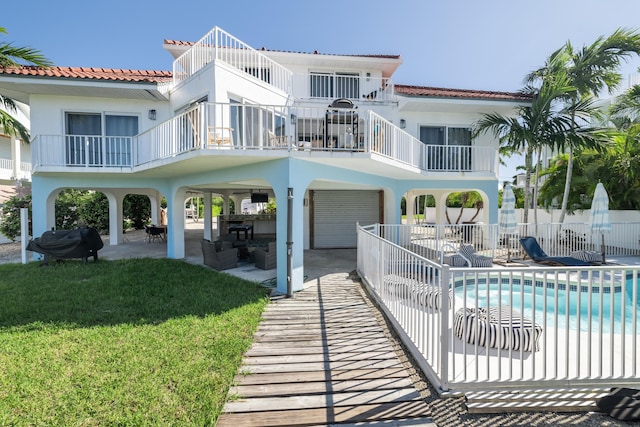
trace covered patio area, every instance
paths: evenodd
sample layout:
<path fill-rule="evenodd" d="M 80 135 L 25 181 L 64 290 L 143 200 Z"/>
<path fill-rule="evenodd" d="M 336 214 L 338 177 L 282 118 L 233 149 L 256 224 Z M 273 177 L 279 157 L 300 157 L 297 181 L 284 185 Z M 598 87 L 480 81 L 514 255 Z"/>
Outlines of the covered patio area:
<path fill-rule="evenodd" d="M 305 282 L 313 281 L 327 274 L 342 272 L 350 272 L 356 270 L 356 249 L 322 249 L 318 250 L 304 250 L 304 268 Z M 109 245 L 109 238 L 104 236 L 105 247 L 99 251 L 99 258 L 109 260 L 141 257 L 164 258 L 168 255 L 166 243 L 153 241 L 147 244 L 145 230 L 136 230 L 125 233 L 123 244 L 115 245 Z M 203 265 L 202 251 L 200 242 L 203 237 L 204 224 L 202 220 L 198 221 L 187 220 L 185 231 L 185 261 L 194 264 Z M 260 282 L 276 279 L 276 269 L 264 270 L 257 268 L 253 262 L 240 260 L 237 267 L 225 270 L 223 272 L 248 280 Z"/>

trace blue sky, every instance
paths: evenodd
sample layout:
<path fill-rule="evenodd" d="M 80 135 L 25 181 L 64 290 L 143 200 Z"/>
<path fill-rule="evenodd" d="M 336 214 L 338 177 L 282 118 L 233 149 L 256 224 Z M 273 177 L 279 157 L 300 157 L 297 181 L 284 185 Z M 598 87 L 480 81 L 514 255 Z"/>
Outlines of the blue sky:
<path fill-rule="evenodd" d="M 640 28 L 640 1 L 634 0 L 406 0 L 273 0 L 269 1 L 169 0 L 140 1 L 130 0 L 89 1 L 85 0 L 22 0 L 3 3 L 0 24 L 10 34 L 0 36 L 0 40 L 38 49 L 57 65 L 118 68 L 171 70 L 171 56 L 161 47 L 164 39 L 195 41 L 216 25 L 253 47 L 279 50 L 347 54 L 400 54 L 404 62 L 394 76 L 396 83 L 467 89 L 514 91 L 520 89 L 525 75 L 543 64 L 546 57 L 569 40 L 577 47 L 592 43 L 598 36 L 611 34 L 617 27 Z M 640 62 L 636 59 L 622 70 L 624 74 L 634 72 Z"/>

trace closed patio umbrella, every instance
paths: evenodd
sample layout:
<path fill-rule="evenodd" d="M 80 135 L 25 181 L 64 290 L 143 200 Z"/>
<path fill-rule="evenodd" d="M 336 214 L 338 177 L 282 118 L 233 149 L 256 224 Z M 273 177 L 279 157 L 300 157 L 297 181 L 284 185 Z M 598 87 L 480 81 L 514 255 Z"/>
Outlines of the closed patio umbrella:
<path fill-rule="evenodd" d="M 517 232 L 518 227 L 515 212 L 515 197 L 511 187 L 508 183 L 503 190 L 502 207 L 500 211 L 499 224 L 500 231 L 505 234 L 510 235 Z M 507 262 L 510 262 L 510 242 L 509 239 L 507 244 L 508 248 L 508 253 Z"/>
<path fill-rule="evenodd" d="M 602 262 L 605 263 L 605 243 L 604 234 L 611 232 L 611 224 L 609 218 L 609 200 L 608 195 L 602 183 L 599 182 L 595 189 L 590 212 L 591 233 L 601 233 L 601 242 Z"/>

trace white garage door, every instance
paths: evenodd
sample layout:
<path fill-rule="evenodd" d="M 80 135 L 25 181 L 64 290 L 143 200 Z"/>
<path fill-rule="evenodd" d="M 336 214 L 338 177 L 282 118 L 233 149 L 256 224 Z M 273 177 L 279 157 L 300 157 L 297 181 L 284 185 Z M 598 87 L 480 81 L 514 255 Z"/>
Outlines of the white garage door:
<path fill-rule="evenodd" d="M 356 248 L 357 242 L 356 223 L 366 225 L 380 222 L 379 191 L 314 191 L 313 208 L 314 236 L 313 247 L 317 249 L 326 248 Z"/>

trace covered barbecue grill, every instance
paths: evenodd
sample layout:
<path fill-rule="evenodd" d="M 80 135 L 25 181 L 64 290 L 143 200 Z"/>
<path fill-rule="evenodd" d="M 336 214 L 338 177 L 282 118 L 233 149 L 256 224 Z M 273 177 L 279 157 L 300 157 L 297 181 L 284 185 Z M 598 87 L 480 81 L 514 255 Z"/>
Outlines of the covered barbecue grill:
<path fill-rule="evenodd" d="M 89 256 L 93 256 L 95 262 L 98 258 L 98 252 L 104 245 L 98 231 L 94 228 L 86 227 L 82 227 L 72 230 L 54 230 L 45 232 L 41 237 L 31 240 L 27 246 L 27 250 L 43 254 L 45 264 L 52 259 L 56 260 L 60 259 L 79 258 L 86 262 Z"/>

